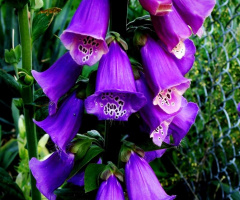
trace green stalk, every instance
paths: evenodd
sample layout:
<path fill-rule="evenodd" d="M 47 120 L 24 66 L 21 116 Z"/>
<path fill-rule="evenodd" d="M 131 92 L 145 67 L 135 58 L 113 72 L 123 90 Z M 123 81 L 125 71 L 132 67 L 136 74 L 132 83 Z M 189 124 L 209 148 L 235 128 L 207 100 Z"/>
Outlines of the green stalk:
<path fill-rule="evenodd" d="M 25 126 L 26 126 L 27 147 L 28 149 L 29 160 L 33 157 L 37 157 L 37 139 L 35 126 L 32 120 L 34 116 L 34 108 L 30 105 L 33 101 L 33 86 L 29 86 L 31 87 L 22 87 L 22 97 L 24 105 Z M 26 70 L 29 74 L 31 74 L 32 64 L 32 53 L 31 40 L 29 23 L 28 14 L 28 5 L 25 5 L 23 9 L 19 10 L 19 22 L 20 34 L 22 49 L 22 68 Z M 31 173 L 31 178 L 32 200 L 41 200 L 41 195 L 37 188 L 36 187 L 36 181 L 32 175 Z"/>
<path fill-rule="evenodd" d="M 126 132 L 126 127 L 124 122 L 114 121 L 105 121 L 105 154 L 103 158 L 103 162 L 107 164 L 107 161 L 111 161 L 116 165 L 118 165 L 118 159 L 119 153 L 121 146 L 121 137 L 122 133 Z M 114 31 L 117 32 L 124 38 L 126 34 L 127 15 L 128 1 L 129 0 L 124 0 L 118 1 L 114 0 L 110 0 L 110 9 L 111 13 L 110 18 L 110 31 Z"/>

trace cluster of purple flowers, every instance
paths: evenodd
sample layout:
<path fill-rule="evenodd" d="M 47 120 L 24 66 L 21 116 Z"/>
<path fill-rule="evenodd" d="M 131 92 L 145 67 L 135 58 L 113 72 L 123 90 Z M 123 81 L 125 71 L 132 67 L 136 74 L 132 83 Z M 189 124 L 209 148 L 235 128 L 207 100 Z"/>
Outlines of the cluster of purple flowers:
<path fill-rule="evenodd" d="M 80 127 L 83 113 L 85 108 L 87 113 L 96 115 L 99 120 L 108 120 L 127 121 L 130 115 L 138 111 L 143 119 L 150 129 L 149 135 L 152 139 L 154 144 L 161 146 L 163 142 L 173 145 L 178 145 L 185 136 L 194 122 L 199 109 L 195 103 L 187 102 L 183 95 L 190 86 L 190 80 L 184 77 L 192 67 L 195 59 L 194 55 L 196 50 L 194 44 L 189 38 L 192 33 L 199 35 L 203 33 L 202 25 L 205 18 L 209 16 L 215 4 L 215 0 L 139 0 L 144 9 L 150 13 L 154 28 L 159 39 L 154 39 L 149 35 L 144 35 L 145 41 L 140 50 L 143 68 L 139 78 L 135 80 L 129 58 L 119 42 L 118 38 L 114 37 L 108 46 L 105 39 L 107 33 L 110 14 L 110 5 L 109 0 L 82 0 L 68 27 L 60 37 L 63 44 L 69 51 L 58 60 L 45 72 L 32 71 L 32 74 L 50 100 L 49 107 L 49 115 L 44 121 L 33 121 L 49 135 L 57 147 L 57 151 L 41 162 L 34 157 L 29 163 L 31 171 L 37 182 L 37 188 L 50 200 L 56 199 L 54 191 L 65 182 L 74 165 L 74 154 L 69 152 L 68 145 L 75 137 Z M 128 198 L 131 200 L 144 199 L 168 200 L 176 198 L 166 194 L 153 171 L 148 163 L 154 159 L 163 155 L 165 149 L 140 154 L 132 148 L 125 166 L 125 179 Z M 58 100 L 73 87 L 82 70 L 83 65 L 91 66 L 99 61 L 95 93 L 85 99 L 80 99 L 74 90 L 69 96 L 68 95 L 58 109 Z M 114 173 L 110 173 L 107 179 L 101 183 L 96 199 L 101 200 L 125 199 L 122 187 Z M 79 172 L 68 181 L 80 186 L 84 185 L 84 172 Z"/>

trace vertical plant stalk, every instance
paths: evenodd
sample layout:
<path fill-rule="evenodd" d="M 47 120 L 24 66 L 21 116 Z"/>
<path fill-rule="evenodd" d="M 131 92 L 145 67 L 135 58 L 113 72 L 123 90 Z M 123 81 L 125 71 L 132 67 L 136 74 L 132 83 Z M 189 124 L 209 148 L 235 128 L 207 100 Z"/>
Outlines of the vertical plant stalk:
<path fill-rule="evenodd" d="M 32 120 L 34 116 L 34 108 L 30 105 L 33 101 L 33 86 L 29 86 L 31 87 L 22 87 L 22 97 L 24 105 L 24 109 L 25 123 L 26 128 L 27 146 L 28 150 L 29 160 L 33 157 L 37 157 L 37 144 L 36 129 L 34 124 Z M 25 5 L 23 9 L 19 10 L 19 22 L 20 34 L 22 50 L 22 68 L 27 71 L 27 73 L 31 74 L 32 64 L 32 55 L 31 40 L 29 23 L 28 14 L 28 5 Z M 36 187 L 36 181 L 32 175 L 31 173 L 31 183 L 32 199 L 35 200 L 41 200 L 41 195 L 37 188 Z"/>
<path fill-rule="evenodd" d="M 120 140 L 121 142 L 121 134 L 124 133 L 125 126 L 125 122 L 113 121 L 115 122 L 110 121 L 106 120 L 108 121 L 105 121 L 105 154 L 103 158 L 103 162 L 106 163 L 107 161 L 111 161 L 115 164 L 117 165 L 118 163 L 118 156 L 121 145 Z M 111 11 L 110 20 L 110 31 L 114 31 L 119 33 L 122 37 L 125 37 L 126 33 L 127 16 L 128 0 L 123 0 L 119 1 L 115 0 L 110 0 L 110 7 Z"/>

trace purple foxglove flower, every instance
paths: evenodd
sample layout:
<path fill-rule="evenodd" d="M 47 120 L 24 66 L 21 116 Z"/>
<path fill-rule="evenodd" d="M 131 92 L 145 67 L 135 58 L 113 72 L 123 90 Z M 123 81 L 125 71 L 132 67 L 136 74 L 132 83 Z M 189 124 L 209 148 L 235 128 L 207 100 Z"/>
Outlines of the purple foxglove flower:
<path fill-rule="evenodd" d="M 181 108 L 177 112 L 170 114 L 168 114 L 165 112 L 158 106 L 153 105 L 152 100 L 154 96 L 147 84 L 143 74 L 141 74 L 140 79 L 139 79 L 135 81 L 136 87 L 138 92 L 143 93 L 147 100 L 147 104 L 140 109 L 139 112 L 141 116 L 146 123 L 149 127 L 150 129 L 150 137 L 152 137 L 153 141 L 156 145 L 161 146 L 162 142 L 164 141 L 166 137 L 168 132 L 168 128 L 169 124 L 174 116 L 179 112 Z M 183 98 L 181 107 L 183 107 L 187 105 L 187 101 L 182 97 Z"/>
<path fill-rule="evenodd" d="M 215 0 L 204 0 L 200 1 L 196 0 L 172 0 L 173 2 L 172 12 L 168 13 L 167 15 L 161 16 L 151 16 L 153 25 L 158 36 L 168 48 L 169 52 L 174 53 L 177 57 L 181 58 L 184 54 L 185 48 L 183 43 L 185 39 L 189 38 L 193 32 L 194 34 L 201 35 L 202 33 L 202 28 L 201 28 L 206 17 L 209 16 L 215 4 Z"/>
<path fill-rule="evenodd" d="M 65 151 L 68 144 L 75 136 L 78 131 L 80 127 L 82 117 L 84 109 L 84 101 L 76 97 L 76 92 L 74 92 L 66 99 L 60 107 L 56 114 L 49 116 L 44 120 L 39 122 L 34 120 L 34 123 L 40 127 L 47 133 L 48 133 L 55 144 L 63 150 Z"/>
<path fill-rule="evenodd" d="M 50 200 L 54 200 L 56 199 L 56 195 L 54 194 L 54 190 L 55 190 L 64 183 L 64 182 L 69 175 L 73 167 L 74 161 L 74 155 L 72 154 L 67 154 L 63 152 L 54 152 L 52 155 L 45 160 L 44 161 L 40 161 L 35 158 L 32 158 L 29 163 L 29 166 L 32 172 L 32 173 L 36 180 L 36 185 L 39 190 L 44 196 Z"/>
<path fill-rule="evenodd" d="M 177 11 L 180 15 L 183 20 L 184 20 L 187 26 L 188 24 L 191 28 L 194 34 L 197 34 L 202 26 L 206 17 L 208 17 L 211 13 L 216 3 L 216 0 L 200 0 L 202 1 L 196 0 L 173 0 L 174 7 L 175 7 Z"/>
<path fill-rule="evenodd" d="M 147 161 L 140 157 L 134 152 L 132 152 L 130 158 L 125 167 L 125 177 L 127 189 L 129 200 L 135 200 L 139 199 L 144 200 L 171 200 L 175 198 L 175 196 L 170 196 L 166 194 L 166 193 L 159 182 L 154 172 L 150 166 L 147 162 Z"/>
<path fill-rule="evenodd" d="M 181 141 L 185 136 L 188 132 L 195 121 L 196 117 L 198 113 L 199 109 L 196 103 L 189 102 L 186 107 L 183 108 L 173 119 L 169 127 L 168 134 L 171 135 L 172 135 L 174 141 L 174 145 L 179 145 Z"/>
<path fill-rule="evenodd" d="M 169 114 L 177 112 L 180 108 L 182 104 L 182 96 L 185 91 L 189 88 L 190 84 L 190 80 L 183 77 L 182 73 L 181 73 L 172 57 L 170 53 L 166 52 L 158 43 L 148 36 L 146 44 L 141 49 L 141 53 L 146 80 L 154 95 L 153 104 L 155 105 L 159 105 L 162 110 Z"/>
<path fill-rule="evenodd" d="M 176 56 L 172 55 L 172 56 L 176 63 L 183 76 L 189 72 L 192 67 L 194 63 L 195 59 L 196 48 L 192 40 L 188 39 L 187 38 L 184 42 L 185 48 L 186 48 L 185 55 L 180 59 L 176 58 Z"/>
<path fill-rule="evenodd" d="M 71 55 L 76 62 L 80 65 L 88 65 L 90 66 L 94 64 L 99 61 L 103 54 L 108 53 L 108 48 L 105 39 L 108 27 L 109 18 L 110 14 L 110 5 L 109 0 L 82 0 L 71 21 L 68 27 L 62 34 L 60 38 L 65 47 L 69 50 Z"/>
<path fill-rule="evenodd" d="M 126 53 L 124 52 L 116 41 L 113 41 L 110 45 L 108 54 L 104 55 L 100 61 L 98 70 L 97 75 L 96 85 L 96 89 L 95 93 L 87 98 L 85 102 L 85 106 L 87 113 L 91 114 L 95 114 L 99 120 L 107 120 L 111 119 L 121 121 L 126 121 L 131 114 L 137 111 L 145 104 L 146 100 L 143 94 L 136 91 L 132 69 L 128 58 Z"/>
<path fill-rule="evenodd" d="M 160 16 L 166 14 L 171 11 L 172 11 L 172 0 L 139 0 L 139 1 L 143 8 L 149 12 L 150 14 Z"/>
<path fill-rule="evenodd" d="M 175 53 L 176 57 L 181 58 L 185 53 L 185 47 L 183 41 L 191 36 L 192 33 L 191 30 L 185 23 L 174 7 L 173 6 L 173 11 L 166 15 L 162 16 L 155 16 L 151 15 L 152 22 L 155 30 L 157 34 L 160 39 L 167 47 L 169 52 Z"/>
<path fill-rule="evenodd" d="M 98 191 L 97 195 L 96 200 L 124 200 L 124 194 L 121 185 L 118 181 L 116 177 L 112 174 L 106 181 L 102 182 L 102 183 Z"/>
<path fill-rule="evenodd" d="M 34 70 L 32 70 L 32 74 L 33 76 L 36 80 L 43 90 L 43 91 L 49 98 L 51 102 L 52 102 L 50 106 L 55 105 L 57 105 L 58 99 L 68 91 L 75 83 L 82 70 L 82 66 L 77 65 L 77 63 L 73 61 L 69 53 L 66 53 L 59 59 L 47 70 L 43 72 L 38 72 Z M 50 114 L 54 113 L 56 109 L 52 107 L 50 107 Z"/>

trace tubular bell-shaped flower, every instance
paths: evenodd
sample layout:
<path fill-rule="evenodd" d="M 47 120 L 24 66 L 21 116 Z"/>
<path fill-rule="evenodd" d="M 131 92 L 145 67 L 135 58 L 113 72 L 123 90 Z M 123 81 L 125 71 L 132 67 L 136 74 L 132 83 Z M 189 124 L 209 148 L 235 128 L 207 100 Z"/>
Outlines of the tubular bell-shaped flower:
<path fill-rule="evenodd" d="M 179 70 L 177 66 L 170 53 L 166 52 L 160 45 L 160 44 L 148 36 L 146 44 L 141 49 L 141 53 L 146 80 L 154 95 L 153 104 L 155 105 L 159 105 L 162 110 L 169 114 L 177 112 L 181 108 L 183 98 L 182 97 L 183 93 L 189 88 L 190 84 L 190 80 L 183 77 L 182 73 Z"/>
<path fill-rule="evenodd" d="M 126 53 L 122 50 L 119 44 L 114 40 L 110 45 L 108 54 L 104 55 L 100 61 L 98 70 L 97 75 L 96 85 L 96 89 L 95 93 L 87 98 L 85 102 L 85 106 L 86 110 L 89 114 L 93 114 L 97 116 L 99 120 L 107 120 L 111 119 L 121 121 L 126 121 L 131 114 L 137 111 L 145 104 L 146 100 L 143 94 L 136 91 L 132 69 L 128 58 Z"/>
<path fill-rule="evenodd" d="M 150 166 L 147 162 L 147 161 L 140 157 L 134 152 L 132 152 L 130 158 L 125 167 L 125 177 L 127 189 L 129 200 L 135 200 L 139 199 L 144 200 L 148 200 L 152 199 L 157 200 L 171 200 L 175 198 L 175 196 L 170 196 L 166 194 L 166 193 L 159 182 L 155 174 Z"/>
<path fill-rule="evenodd" d="M 149 12 L 150 14 L 160 16 L 166 14 L 171 11 L 172 11 L 172 0 L 139 0 L 139 1 L 143 8 Z"/>
<path fill-rule="evenodd" d="M 172 0 L 173 3 L 172 12 L 169 13 L 163 16 L 157 16 L 151 15 L 153 25 L 158 36 L 161 40 L 168 48 L 169 52 L 174 53 L 177 57 L 181 58 L 184 54 L 185 48 L 183 41 L 191 36 L 192 32 L 197 35 L 201 36 L 202 30 L 201 28 L 206 17 L 209 16 L 216 2 L 215 0 L 204 0 L 200 1 L 196 0 Z"/>
<path fill-rule="evenodd" d="M 44 120 L 39 122 L 34 120 L 34 123 L 41 127 L 45 132 L 49 134 L 54 143 L 63 150 L 65 151 L 68 144 L 75 136 L 80 127 L 81 123 L 81 121 L 84 109 L 84 101 L 76 97 L 76 92 L 73 92 L 63 103 L 60 107 L 56 114 L 49 116 Z"/>
<path fill-rule="evenodd" d="M 96 63 L 102 56 L 104 54 L 108 52 L 108 48 L 105 39 L 108 27 L 109 18 L 110 14 L 110 6 L 109 0 L 83 0 L 80 4 L 73 17 L 68 27 L 62 34 L 60 38 L 65 47 L 69 50 L 71 55 L 76 62 L 80 65 L 88 65 L 90 66 Z"/>
<path fill-rule="evenodd" d="M 35 179 L 36 179 L 37 184 L 36 185 L 40 192 L 46 197 L 50 200 L 54 200 L 56 199 L 56 195 L 54 194 L 54 190 L 55 190 L 64 183 L 64 182 L 69 175 L 73 167 L 74 161 L 74 155 L 72 154 L 67 154 L 64 152 L 57 151 L 59 152 L 55 152 L 49 157 L 45 160 L 44 161 L 40 161 L 35 158 L 32 158 L 29 163 L 29 166 Z"/>
<path fill-rule="evenodd" d="M 186 49 L 185 54 L 181 59 L 176 58 L 176 56 L 172 55 L 172 56 L 176 63 L 178 68 L 181 72 L 183 76 L 188 73 L 191 69 L 194 63 L 195 59 L 196 48 L 192 40 L 188 39 L 187 38 L 184 42 L 185 48 Z"/>
<path fill-rule="evenodd" d="M 153 105 L 152 100 L 154 96 L 147 84 L 143 74 L 141 74 L 139 79 L 135 81 L 136 87 L 138 92 L 142 93 L 146 97 L 147 101 L 146 105 L 138 111 L 145 122 L 146 122 L 150 129 L 150 135 L 153 139 L 153 141 L 156 145 L 161 146 L 162 143 L 165 139 L 167 135 L 168 131 L 168 127 L 172 119 L 181 109 L 181 108 L 176 112 L 171 114 L 168 114 L 165 112 L 158 106 Z M 183 98 L 181 107 L 187 106 L 187 101 L 182 97 Z"/>
<path fill-rule="evenodd" d="M 102 183 L 98 191 L 97 195 L 96 200 L 124 200 L 124 194 L 121 186 L 116 177 L 113 174 L 109 176 L 109 177 L 106 181 L 102 182 Z"/>
<path fill-rule="evenodd" d="M 75 83 L 82 70 L 82 66 L 79 66 L 71 57 L 69 53 L 66 53 L 59 59 L 47 70 L 43 72 L 38 72 L 34 70 L 32 70 L 32 74 L 33 76 L 36 80 L 43 90 L 43 91 L 55 105 L 53 106 L 56 106 L 59 98 L 67 92 Z M 54 107 L 53 110 L 55 110 Z"/>
<path fill-rule="evenodd" d="M 199 110 L 199 109 L 196 103 L 189 102 L 173 119 L 169 127 L 168 131 L 168 135 L 172 135 L 174 141 L 174 145 L 179 145 L 181 141 L 185 136 L 187 134 L 191 127 L 194 123 Z"/>

